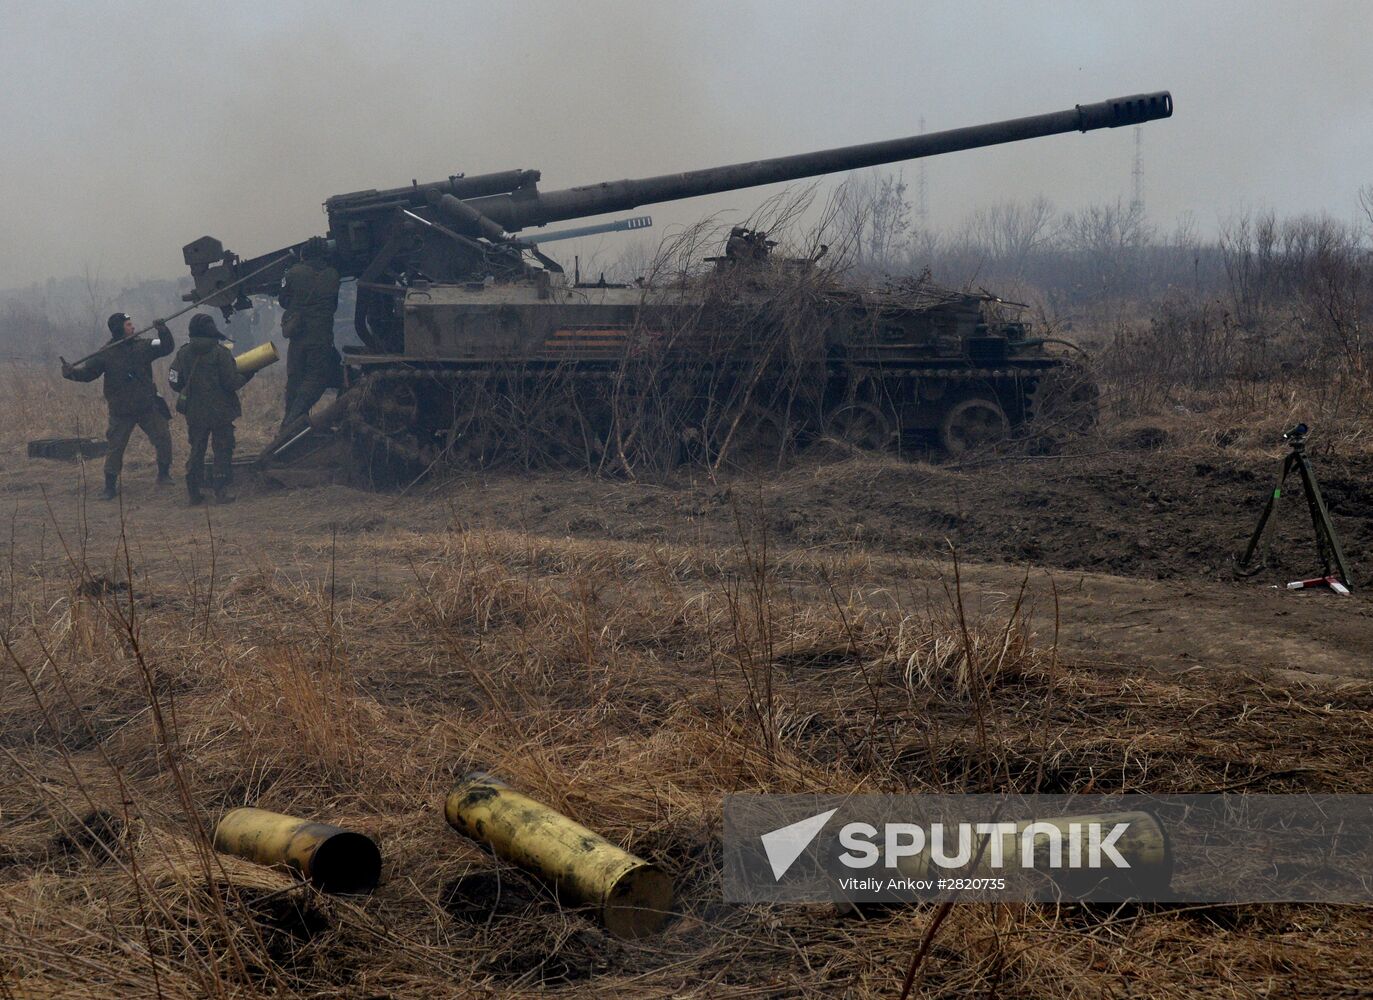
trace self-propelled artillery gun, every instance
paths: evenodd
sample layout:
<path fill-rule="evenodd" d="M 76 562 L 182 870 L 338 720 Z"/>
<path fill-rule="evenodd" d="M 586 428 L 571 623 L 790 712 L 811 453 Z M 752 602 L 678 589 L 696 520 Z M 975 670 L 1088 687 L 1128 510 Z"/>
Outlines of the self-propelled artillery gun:
<path fill-rule="evenodd" d="M 331 196 L 325 203 L 329 257 L 342 276 L 357 281 L 352 325 L 360 345 L 346 349 L 339 397 L 274 440 L 263 459 L 283 460 L 332 434 L 345 433 L 368 466 L 421 470 L 445 463 L 482 465 L 512 458 L 524 462 L 631 463 L 649 449 L 668 461 L 694 452 L 711 458 L 776 457 L 826 436 L 873 449 L 929 437 L 954 454 L 1054 419 L 1079 426 L 1092 419 L 1096 392 L 1078 365 L 991 295 L 943 291 L 921 282 L 868 290 L 841 284 L 809 258 L 779 260 L 766 234 L 736 227 L 714 267 L 690 276 L 622 285 L 575 280 L 538 248 L 538 228 L 654 204 L 1069 132 L 1134 125 L 1171 116 L 1171 96 L 1157 91 L 1055 112 L 885 141 L 652 177 L 540 192 L 538 171 L 521 169 Z M 304 242 L 252 259 L 241 258 L 208 235 L 183 247 L 195 284 L 187 299 L 231 313 L 251 306 L 250 295 L 273 293 Z"/>

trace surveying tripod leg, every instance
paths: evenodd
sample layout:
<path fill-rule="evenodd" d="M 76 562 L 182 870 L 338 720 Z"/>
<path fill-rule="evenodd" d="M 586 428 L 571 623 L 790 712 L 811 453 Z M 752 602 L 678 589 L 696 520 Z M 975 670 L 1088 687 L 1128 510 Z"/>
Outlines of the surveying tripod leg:
<path fill-rule="evenodd" d="M 1284 459 L 1277 485 L 1270 493 L 1255 529 L 1248 542 L 1243 554 L 1235 559 L 1235 571 L 1241 575 L 1253 575 L 1262 569 L 1262 561 L 1256 566 L 1250 566 L 1270 520 L 1276 513 L 1277 502 L 1281 498 L 1283 487 L 1294 463 L 1295 453 L 1290 453 Z"/>
<path fill-rule="evenodd" d="M 1297 454 L 1297 463 L 1316 536 L 1318 552 L 1326 575 L 1337 575 L 1346 588 L 1352 586 L 1349 570 L 1334 526 L 1316 480 L 1304 455 Z"/>

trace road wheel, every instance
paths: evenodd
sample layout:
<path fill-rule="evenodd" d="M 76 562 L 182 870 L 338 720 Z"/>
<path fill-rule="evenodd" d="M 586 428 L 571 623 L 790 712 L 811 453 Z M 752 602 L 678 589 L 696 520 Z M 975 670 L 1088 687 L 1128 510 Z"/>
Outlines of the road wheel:
<path fill-rule="evenodd" d="M 487 468 L 494 464 L 501 453 L 502 440 L 495 421 L 485 412 L 475 409 L 458 414 L 446 435 L 447 441 L 444 451 L 448 461 L 455 466 L 471 468 Z"/>
<path fill-rule="evenodd" d="M 829 416 L 826 422 L 826 436 L 836 439 L 858 449 L 876 451 L 889 448 L 895 435 L 891 421 L 879 407 L 870 403 L 856 402 L 838 407 Z"/>
<path fill-rule="evenodd" d="M 962 400 L 949 409 L 941 422 L 939 430 L 939 441 L 945 451 L 956 456 L 990 446 L 1006 437 L 1009 427 L 1006 415 L 1000 405 L 994 400 L 982 397 L 976 397 Z"/>
<path fill-rule="evenodd" d="M 420 412 L 420 401 L 414 385 L 405 381 L 397 381 L 389 383 L 384 383 L 374 395 L 375 425 L 388 434 L 409 432 L 418 424 Z"/>
<path fill-rule="evenodd" d="M 792 450 L 794 443 L 791 430 L 785 418 L 775 410 L 757 405 L 750 405 L 740 417 L 719 460 L 738 468 L 766 468 L 779 466 Z"/>

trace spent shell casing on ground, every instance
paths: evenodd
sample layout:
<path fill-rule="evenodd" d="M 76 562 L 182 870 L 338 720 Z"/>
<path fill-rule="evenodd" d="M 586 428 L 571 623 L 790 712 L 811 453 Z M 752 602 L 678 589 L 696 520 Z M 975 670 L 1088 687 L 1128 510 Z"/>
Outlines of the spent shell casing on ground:
<path fill-rule="evenodd" d="M 292 868 L 323 891 L 345 893 L 368 892 L 378 884 L 381 867 L 381 855 L 376 843 L 368 836 L 338 827 L 251 807 L 232 809 L 222 817 L 215 829 L 214 844 L 216 850 L 264 865 Z"/>
<path fill-rule="evenodd" d="M 465 775 L 445 801 L 445 817 L 457 831 L 489 847 L 497 855 L 549 882 L 564 899 L 594 908 L 605 927 L 618 938 L 644 937 L 659 931 L 671 915 L 673 884 L 666 874 L 653 865 L 629 853 L 571 819 L 515 791 L 491 776 L 480 773 Z"/>

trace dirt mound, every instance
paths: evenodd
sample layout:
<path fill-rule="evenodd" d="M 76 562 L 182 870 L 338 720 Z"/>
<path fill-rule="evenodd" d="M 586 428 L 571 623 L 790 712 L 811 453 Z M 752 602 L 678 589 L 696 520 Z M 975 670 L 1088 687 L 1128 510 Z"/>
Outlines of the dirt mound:
<path fill-rule="evenodd" d="M 965 557 L 1148 578 L 1229 578 L 1232 553 L 1244 546 L 1278 472 L 1278 461 L 1248 458 L 1216 449 L 1193 452 L 1135 449 L 1125 454 L 1015 459 L 965 471 L 897 462 L 848 464 L 790 476 L 769 505 L 768 525 L 782 539 L 812 545 L 864 539 L 896 554 L 946 556 L 952 548 Z M 1373 554 L 1373 458 L 1317 461 L 1317 473 L 1351 565 L 1367 567 Z M 1289 494 L 1282 506 L 1269 565 L 1296 573 L 1317 569 L 1314 542 L 1300 491 Z"/>

